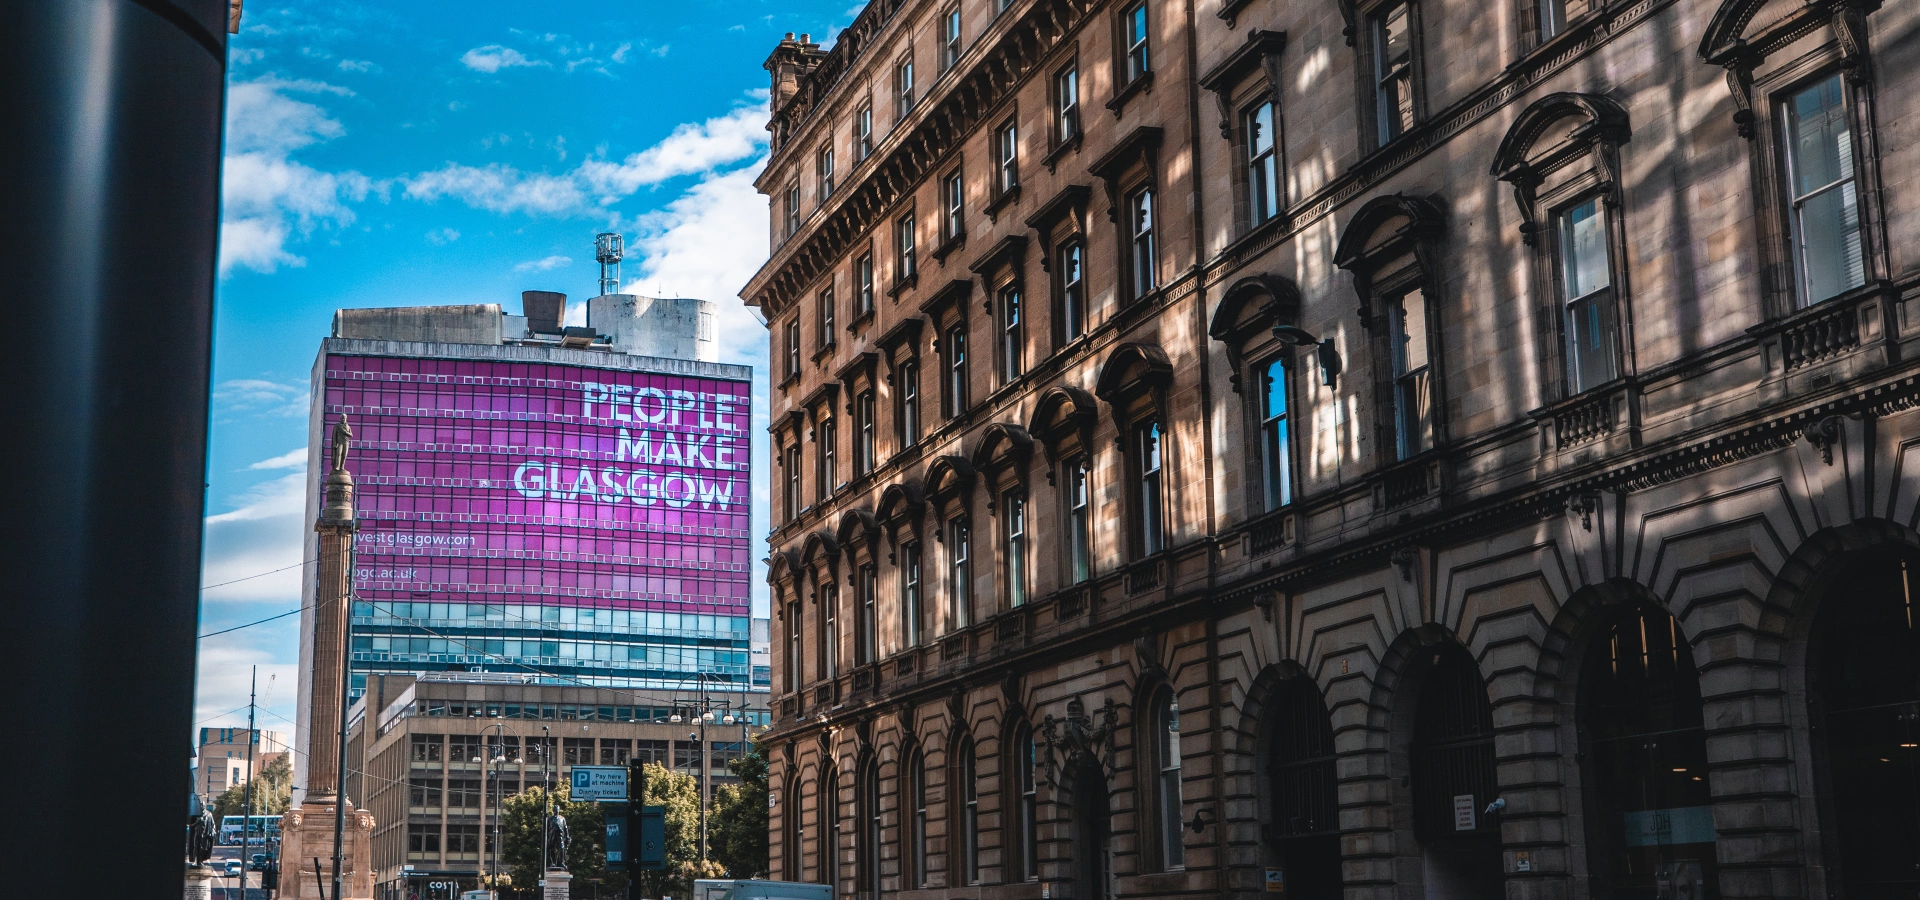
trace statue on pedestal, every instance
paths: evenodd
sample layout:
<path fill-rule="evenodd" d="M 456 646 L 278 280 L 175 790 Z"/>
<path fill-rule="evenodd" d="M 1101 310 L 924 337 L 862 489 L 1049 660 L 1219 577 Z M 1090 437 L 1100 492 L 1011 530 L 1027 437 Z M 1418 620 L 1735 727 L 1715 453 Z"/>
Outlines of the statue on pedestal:
<path fill-rule="evenodd" d="M 211 857 L 217 836 L 217 825 L 210 809 L 197 794 L 191 794 L 187 827 L 187 858 L 193 866 L 201 866 Z"/>
<path fill-rule="evenodd" d="M 570 834 L 566 818 L 556 811 L 549 816 L 546 822 L 546 832 L 547 858 L 544 865 L 548 869 L 565 869 L 570 842 Z"/>

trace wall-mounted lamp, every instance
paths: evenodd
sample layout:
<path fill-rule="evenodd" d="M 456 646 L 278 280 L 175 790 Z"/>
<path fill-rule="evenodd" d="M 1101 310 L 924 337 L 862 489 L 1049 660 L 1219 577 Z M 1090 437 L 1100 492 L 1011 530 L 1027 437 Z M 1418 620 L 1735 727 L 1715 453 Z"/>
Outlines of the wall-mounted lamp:
<path fill-rule="evenodd" d="M 1201 834 L 1210 822 L 1211 816 L 1211 810 L 1203 807 L 1196 811 L 1192 820 L 1187 826 L 1196 834 Z"/>
<path fill-rule="evenodd" d="M 1340 356 L 1331 339 L 1321 340 L 1305 330 L 1296 326 L 1286 325 L 1277 325 L 1272 332 L 1275 338 L 1290 345 L 1315 347 L 1323 385 L 1331 387 L 1341 368 Z"/>

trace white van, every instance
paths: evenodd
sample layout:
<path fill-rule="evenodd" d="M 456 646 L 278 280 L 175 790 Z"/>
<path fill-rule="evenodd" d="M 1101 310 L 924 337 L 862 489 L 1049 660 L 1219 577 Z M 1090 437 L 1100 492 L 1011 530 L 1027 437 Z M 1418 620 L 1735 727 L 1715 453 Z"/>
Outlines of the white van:
<path fill-rule="evenodd" d="M 741 879 L 701 879 L 695 881 L 693 900 L 833 900 L 832 887 L 822 884 Z"/>

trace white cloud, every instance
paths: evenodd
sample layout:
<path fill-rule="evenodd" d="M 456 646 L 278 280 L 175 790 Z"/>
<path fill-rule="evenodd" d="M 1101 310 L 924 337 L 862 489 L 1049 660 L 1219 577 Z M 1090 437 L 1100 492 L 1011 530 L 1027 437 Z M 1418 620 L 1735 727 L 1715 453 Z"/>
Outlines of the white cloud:
<path fill-rule="evenodd" d="M 588 160 L 579 169 L 582 179 L 600 195 L 627 195 L 644 186 L 658 183 L 677 176 L 702 172 L 745 159 L 755 154 L 765 144 L 768 107 L 763 104 L 738 108 L 727 114 L 699 123 L 684 123 L 656 145 L 627 157 L 618 163 L 601 160 Z"/>
<path fill-rule="evenodd" d="M 378 71 L 382 68 L 371 61 L 343 59 L 337 65 L 341 71 L 368 73 Z"/>
<path fill-rule="evenodd" d="M 297 639 L 299 618 L 291 617 L 253 629 L 202 641 L 198 651 L 195 727 L 244 727 L 247 723 L 247 705 L 255 667 L 258 666 L 259 716 L 256 721 L 261 730 L 282 732 L 291 741 L 294 728 L 284 720 L 294 713 L 297 684 L 297 663 L 285 660 L 284 644 L 291 644 Z M 249 608 L 249 616 L 259 609 Z"/>
<path fill-rule="evenodd" d="M 306 474 L 303 469 L 271 479 L 242 494 L 235 509 L 206 517 L 202 586 L 218 586 L 202 592 L 206 600 L 256 602 L 297 600 L 300 595 L 301 564 L 304 551 Z"/>
<path fill-rule="evenodd" d="M 706 299 L 717 303 L 723 356 L 741 358 L 764 353 L 765 330 L 736 295 L 767 258 L 766 205 L 752 184 L 765 160 L 737 170 L 707 176 L 661 210 L 640 217 L 634 239 L 629 245 L 629 258 L 639 259 L 636 282 L 644 282 L 665 295 Z"/>
<path fill-rule="evenodd" d="M 256 462 L 248 466 L 248 470 L 270 470 L 299 468 L 304 469 L 308 458 L 308 448 L 300 447 L 278 456 Z"/>
<path fill-rule="evenodd" d="M 289 238 L 309 235 L 315 228 L 350 225 L 356 218 L 346 202 L 363 200 L 374 184 L 358 172 L 331 173 L 315 169 L 289 158 L 293 151 L 345 134 L 343 126 L 318 105 L 292 97 L 293 93 L 347 95 L 353 92 L 320 82 L 287 80 L 268 76 L 232 86 L 229 91 L 227 145 L 223 179 L 223 212 L 220 271 L 225 276 L 235 265 L 270 273 L 281 265 L 304 266 L 305 259 L 287 249 Z"/>
<path fill-rule="evenodd" d="M 477 208 L 500 213 L 522 212 L 565 215 L 585 207 L 585 195 L 570 175 L 526 174 L 501 164 L 479 167 L 451 163 L 442 169 L 422 174 L 406 180 L 405 194 L 409 197 L 431 202 L 445 196 L 451 196 Z"/>
<path fill-rule="evenodd" d="M 563 255 L 551 255 L 541 259 L 524 262 L 514 266 L 514 272 L 543 272 L 571 264 L 571 258 Z"/>
<path fill-rule="evenodd" d="M 488 73 L 494 73 L 506 68 L 550 66 L 548 62 L 528 58 L 517 50 L 496 44 L 471 49 L 462 55 L 461 62 L 473 70 Z"/>
<path fill-rule="evenodd" d="M 456 163 L 403 180 L 407 197 L 431 202 L 449 196 L 479 209 L 500 213 L 524 213 L 562 216 L 589 213 L 609 206 L 643 188 L 682 176 L 709 172 L 751 158 L 765 148 L 767 109 L 763 91 L 755 105 L 741 107 L 704 122 L 683 124 L 658 143 L 619 161 L 593 158 L 562 174 L 528 173 L 499 163 L 481 167 Z"/>
<path fill-rule="evenodd" d="M 461 232 L 449 227 L 429 231 L 426 235 L 426 240 L 430 243 L 440 247 L 458 240 Z"/>
<path fill-rule="evenodd" d="M 305 382 L 278 382 L 261 379 L 230 379 L 215 386 L 212 399 L 222 412 L 249 413 L 288 416 L 306 416 L 308 409 L 308 391 Z"/>

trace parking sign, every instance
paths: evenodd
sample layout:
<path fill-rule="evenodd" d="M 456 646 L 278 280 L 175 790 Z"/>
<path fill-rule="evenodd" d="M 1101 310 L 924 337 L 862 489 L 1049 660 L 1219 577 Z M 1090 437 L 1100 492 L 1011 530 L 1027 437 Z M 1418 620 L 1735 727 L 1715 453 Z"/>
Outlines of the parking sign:
<path fill-rule="evenodd" d="M 571 769 L 571 798 L 575 801 L 625 802 L 628 797 L 627 768 L 617 766 L 576 766 Z"/>

